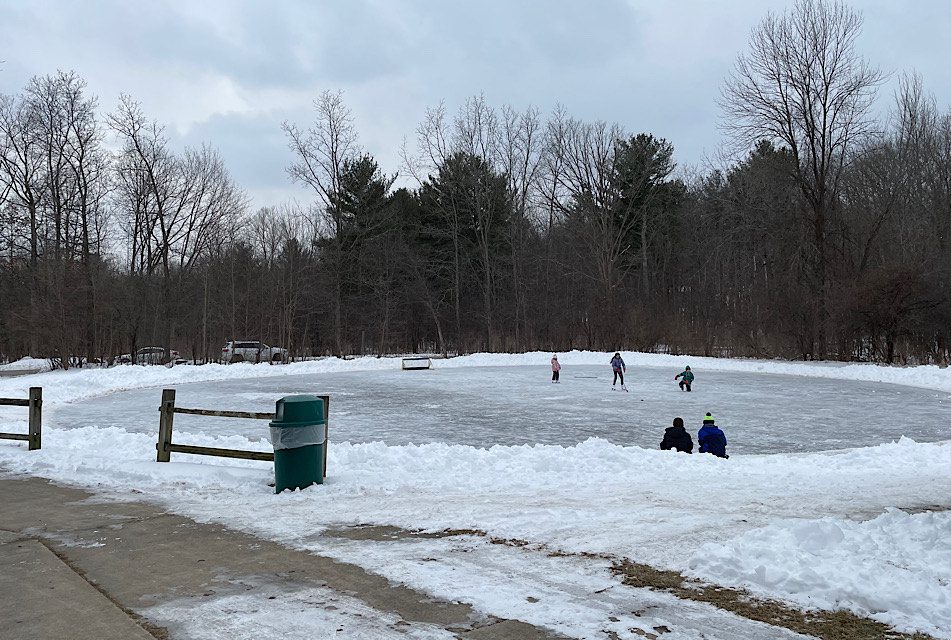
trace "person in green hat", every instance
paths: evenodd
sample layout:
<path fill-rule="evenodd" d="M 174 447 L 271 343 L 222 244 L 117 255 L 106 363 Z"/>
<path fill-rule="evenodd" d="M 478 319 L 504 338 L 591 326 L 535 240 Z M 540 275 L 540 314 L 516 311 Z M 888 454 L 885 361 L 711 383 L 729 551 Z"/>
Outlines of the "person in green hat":
<path fill-rule="evenodd" d="M 680 373 L 675 376 L 675 381 L 682 377 L 682 379 L 679 384 L 681 390 L 689 392 L 691 391 L 691 386 L 694 379 L 694 375 L 691 371 L 690 367 L 686 366 L 684 371 Z"/>
<path fill-rule="evenodd" d="M 725 434 L 719 427 L 715 425 L 715 420 L 711 413 L 707 412 L 703 419 L 703 425 L 698 433 L 698 451 L 701 453 L 709 453 L 721 458 L 730 458 L 726 453 L 727 440 Z"/>

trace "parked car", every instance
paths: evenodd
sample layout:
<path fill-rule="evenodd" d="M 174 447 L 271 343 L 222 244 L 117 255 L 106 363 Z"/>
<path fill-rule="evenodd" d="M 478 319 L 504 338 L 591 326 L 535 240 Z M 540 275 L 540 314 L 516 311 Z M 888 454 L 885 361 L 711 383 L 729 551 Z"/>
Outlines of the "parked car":
<path fill-rule="evenodd" d="M 174 364 L 181 360 L 179 354 L 176 350 L 169 350 L 167 359 L 166 357 L 166 348 L 156 346 L 140 348 L 136 351 L 134 357 L 129 354 L 125 354 L 115 357 L 114 362 L 120 364 L 128 364 L 132 363 L 146 365 L 154 365 L 170 363 Z"/>
<path fill-rule="evenodd" d="M 288 351 L 280 347 L 272 347 L 258 341 L 229 341 L 222 349 L 221 359 L 224 363 L 245 362 L 265 362 L 282 361 L 287 358 Z"/>

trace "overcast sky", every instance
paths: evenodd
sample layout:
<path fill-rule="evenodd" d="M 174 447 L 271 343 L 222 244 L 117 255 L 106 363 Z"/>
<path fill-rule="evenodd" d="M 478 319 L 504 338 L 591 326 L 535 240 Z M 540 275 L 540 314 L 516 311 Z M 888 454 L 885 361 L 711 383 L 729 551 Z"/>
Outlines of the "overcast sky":
<path fill-rule="evenodd" d="M 72 69 L 86 79 L 103 112 L 113 110 L 122 91 L 140 101 L 147 114 L 165 124 L 176 146 L 209 142 L 220 150 L 235 177 L 259 207 L 293 197 L 308 202 L 307 192 L 289 183 L 283 168 L 291 161 L 280 125 L 285 120 L 305 125 L 311 118 L 311 100 L 324 89 L 342 90 L 355 116 L 363 147 L 391 174 L 399 169 L 398 150 L 404 137 L 411 137 L 426 108 L 442 101 L 452 110 L 471 95 L 483 93 L 491 105 L 538 106 L 544 113 L 560 102 L 576 117 L 620 122 L 629 132 L 649 132 L 672 141 L 681 166 L 700 165 L 721 146 L 716 99 L 721 82 L 747 41 L 749 31 L 769 10 L 781 11 L 791 3 L 777 0 L 555 0 L 403 1 L 389 0 L 260 1 L 0 0 L 0 93 L 18 93 L 31 76 Z M 943 109 L 951 103 L 951 9 L 945 0 L 870 0 L 852 2 L 866 17 L 860 49 L 874 64 L 894 73 L 916 69 Z M 880 92 L 881 109 L 888 108 L 895 77 Z"/>

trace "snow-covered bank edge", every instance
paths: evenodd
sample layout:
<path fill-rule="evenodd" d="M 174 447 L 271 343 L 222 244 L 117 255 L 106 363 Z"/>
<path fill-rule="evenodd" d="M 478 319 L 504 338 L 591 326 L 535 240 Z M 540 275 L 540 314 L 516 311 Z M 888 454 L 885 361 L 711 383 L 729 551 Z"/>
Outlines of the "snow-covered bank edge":
<path fill-rule="evenodd" d="M 202 522 L 215 522 L 293 547 L 326 553 L 321 530 L 359 524 L 390 525 L 409 530 L 480 530 L 495 538 L 519 540 L 570 553 L 604 553 L 699 577 L 710 583 L 741 586 L 753 593 L 809 607 L 842 608 L 906 629 L 926 631 L 943 638 L 951 592 L 951 556 L 944 542 L 951 526 L 951 512 L 920 515 L 890 510 L 896 505 L 913 511 L 931 505 L 946 506 L 951 490 L 951 443 L 899 442 L 844 451 L 780 455 L 737 455 L 728 460 L 616 445 L 596 438 L 568 447 L 550 445 L 480 448 L 440 443 L 398 446 L 338 443 L 330 447 L 328 483 L 320 488 L 275 496 L 267 485 L 272 477 L 269 463 L 217 460 L 176 454 L 171 463 L 154 463 L 154 437 L 113 428 L 51 429 L 44 437 L 51 447 L 28 453 L 19 445 L 0 443 L 0 469 L 40 476 L 127 500 L 132 489 L 138 497 Z M 363 560 L 369 570 L 400 561 L 400 578 L 418 588 L 447 589 L 416 556 L 406 558 L 398 546 L 383 546 Z M 182 432 L 182 439 L 192 444 L 267 450 L 266 442 Z"/>
<path fill-rule="evenodd" d="M 361 357 L 347 360 L 331 358 L 280 365 L 242 363 L 230 365 L 211 364 L 196 366 L 184 365 L 173 367 L 124 365 L 111 368 L 53 371 L 0 380 L 0 397 L 25 397 L 30 386 L 44 386 L 44 402 L 47 407 L 93 398 L 124 390 L 220 380 L 295 375 L 313 375 L 357 371 L 399 370 L 401 365 L 400 358 Z M 730 359 L 622 352 L 629 370 L 635 380 L 638 366 L 676 369 L 678 373 L 687 364 L 700 374 L 704 370 L 788 375 L 903 385 L 951 393 L 951 369 L 930 365 L 903 367 L 825 362 L 802 362 Z M 433 369 L 490 366 L 527 366 L 548 367 L 551 354 L 546 351 L 518 354 L 481 353 L 442 360 L 433 360 Z M 603 365 L 607 368 L 610 355 L 602 352 L 572 351 L 558 356 L 566 370 L 579 365 Z M 415 372 L 406 375 L 426 375 Z"/>

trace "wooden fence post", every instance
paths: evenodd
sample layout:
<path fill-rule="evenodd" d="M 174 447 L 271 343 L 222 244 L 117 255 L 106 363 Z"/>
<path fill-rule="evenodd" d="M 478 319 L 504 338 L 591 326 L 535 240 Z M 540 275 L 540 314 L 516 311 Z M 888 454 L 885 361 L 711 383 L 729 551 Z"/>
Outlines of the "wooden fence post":
<path fill-rule="evenodd" d="M 168 447 L 171 443 L 173 426 L 175 398 L 176 393 L 175 389 L 163 389 L 161 404 L 159 409 L 160 413 L 160 419 L 158 441 L 156 446 L 157 450 L 157 462 L 170 462 L 170 452 Z"/>
<path fill-rule="evenodd" d="M 41 450 L 42 403 L 42 387 L 31 387 L 29 390 L 29 402 L 28 409 L 29 431 L 28 450 Z"/>
<path fill-rule="evenodd" d="M 327 452 L 329 444 L 329 409 L 330 395 L 323 395 L 318 397 L 323 398 L 325 425 L 325 439 L 323 449 L 323 477 L 327 478 Z"/>

